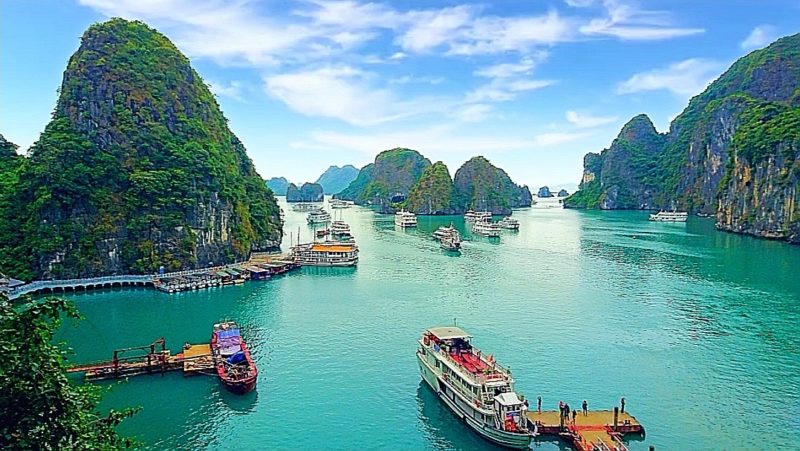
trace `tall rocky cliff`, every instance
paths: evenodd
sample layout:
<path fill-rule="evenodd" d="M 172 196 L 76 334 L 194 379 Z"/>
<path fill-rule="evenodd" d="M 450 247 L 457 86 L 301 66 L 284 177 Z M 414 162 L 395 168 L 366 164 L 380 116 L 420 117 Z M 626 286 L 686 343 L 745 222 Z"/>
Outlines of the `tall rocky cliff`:
<path fill-rule="evenodd" d="M 487 159 L 481 156 L 476 156 L 464 163 L 456 172 L 454 178 L 455 193 L 453 202 L 459 212 L 469 209 L 490 211 L 495 214 L 510 214 L 513 208 L 531 207 L 532 197 L 529 187 L 516 185 L 505 171 L 492 165 Z"/>
<path fill-rule="evenodd" d="M 420 177 L 425 169 L 431 165 L 430 161 L 415 150 L 399 148 L 384 151 L 377 155 L 373 164 L 365 166 L 347 188 L 336 196 L 346 200 L 351 200 L 360 205 L 377 205 L 383 213 L 393 211 L 392 205 L 404 201 L 410 190 Z"/>
<path fill-rule="evenodd" d="M 780 39 L 766 48 L 752 52 L 736 62 L 701 94 L 693 98 L 686 109 L 672 122 L 668 133 L 657 134 L 646 116 L 638 116 L 626 125 L 610 147 L 599 154 L 587 154 L 584 160 L 584 172 L 579 191 L 565 200 L 566 207 L 614 209 L 644 208 L 648 209 L 673 208 L 716 215 L 717 228 L 800 243 L 800 198 L 797 191 L 800 178 L 800 34 Z"/>
<path fill-rule="evenodd" d="M 459 212 L 453 204 L 454 184 L 447 167 L 443 162 L 439 161 L 424 170 L 418 181 L 414 185 L 411 189 L 407 200 L 405 204 L 405 208 L 418 214 L 434 215 L 437 214 L 454 214 Z"/>
<path fill-rule="evenodd" d="M 184 55 L 164 36 L 140 22 L 115 19 L 91 26 L 83 35 L 79 49 L 68 61 L 53 118 L 32 148 L 21 170 L 17 191 L 19 205 L 25 207 L 19 225 L 26 239 L 19 253 L 19 265 L 4 271 L 15 276 L 63 278 L 137 272 L 153 272 L 163 265 L 168 271 L 246 259 L 251 250 L 271 248 L 279 244 L 282 234 L 278 205 L 247 155 L 244 146 L 230 130 L 212 94 Z M 7 249 L 13 242 L 0 244 Z"/>
<path fill-rule="evenodd" d="M 333 165 L 328 168 L 317 180 L 316 183 L 322 186 L 324 194 L 333 194 L 338 193 L 345 189 L 358 175 L 359 169 L 351 165 L 346 165 L 341 167 Z"/>
<path fill-rule="evenodd" d="M 323 190 L 322 186 L 316 183 L 309 183 L 305 183 L 299 188 L 293 183 L 289 184 L 286 191 L 286 202 L 322 202 L 324 198 Z"/>

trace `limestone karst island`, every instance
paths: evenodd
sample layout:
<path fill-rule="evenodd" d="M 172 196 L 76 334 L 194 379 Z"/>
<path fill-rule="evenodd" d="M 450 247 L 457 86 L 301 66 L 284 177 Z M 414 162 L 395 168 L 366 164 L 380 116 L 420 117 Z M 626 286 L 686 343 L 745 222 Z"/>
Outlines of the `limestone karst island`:
<path fill-rule="evenodd" d="M 375 450 L 788 450 L 797 448 L 800 371 L 800 32 L 797 2 L 679 2 L 628 0 L 557 0 L 542 2 L 267 1 L 6 0 L 0 3 L 0 251 L 0 448 L 18 450 L 104 449 Z"/>

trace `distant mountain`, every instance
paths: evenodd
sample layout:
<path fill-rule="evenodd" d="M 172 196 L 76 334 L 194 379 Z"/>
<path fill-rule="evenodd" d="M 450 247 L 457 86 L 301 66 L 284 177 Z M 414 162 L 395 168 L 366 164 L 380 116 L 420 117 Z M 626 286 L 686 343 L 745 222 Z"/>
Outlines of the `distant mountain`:
<path fill-rule="evenodd" d="M 668 133 L 658 134 L 647 116 L 639 115 L 626 124 L 608 149 L 586 155 L 580 190 L 565 200 L 565 207 L 612 209 L 676 209 L 715 215 L 719 229 L 800 243 L 800 99 L 800 33 L 780 39 L 764 49 L 757 50 L 739 59 L 701 94 L 693 98 L 685 110 L 673 120 Z"/>
<path fill-rule="evenodd" d="M 277 196 L 285 196 L 289 185 L 289 181 L 283 177 L 273 177 L 266 182 L 266 186 Z"/>
<path fill-rule="evenodd" d="M 455 191 L 454 196 L 454 204 L 458 212 L 462 212 L 467 209 L 491 211 L 495 214 L 510 214 L 513 208 L 530 207 L 532 203 L 532 196 L 528 187 L 515 184 L 505 171 L 491 164 L 485 157 L 479 156 L 472 158 L 463 164 L 456 172 L 454 178 Z"/>
<path fill-rule="evenodd" d="M 69 278 L 131 273 L 153 273 L 163 266 L 168 270 L 197 268 L 246 259 L 251 251 L 273 248 L 281 242 L 282 226 L 276 201 L 255 169 L 242 143 L 231 131 L 211 91 L 187 59 L 165 36 L 144 24 L 117 18 L 89 27 L 67 65 L 52 118 L 23 161 L 14 189 L 17 233 L 9 235 L 0 230 L 0 255 L 14 254 L 13 265 L 0 267 L 0 271 L 10 276 L 29 278 Z"/>
<path fill-rule="evenodd" d="M 335 194 L 340 192 L 346 188 L 358 175 L 359 169 L 351 165 L 346 165 L 341 167 L 335 166 L 330 166 L 315 182 L 323 187 L 324 194 Z"/>
<path fill-rule="evenodd" d="M 410 190 L 420 177 L 425 169 L 431 165 L 430 161 L 415 150 L 399 148 L 384 151 L 377 155 L 373 163 L 364 167 L 346 189 L 337 194 L 337 197 L 347 200 L 351 200 L 360 205 L 379 205 L 382 212 L 391 212 L 395 208 L 391 205 L 404 201 Z"/>
<path fill-rule="evenodd" d="M 541 198 L 545 198 L 554 197 L 548 186 L 543 186 L 542 188 L 541 186 L 537 193 L 537 197 Z"/>
<path fill-rule="evenodd" d="M 295 184 L 291 183 L 288 187 L 286 193 L 286 202 L 321 202 L 324 200 L 324 196 L 322 186 L 316 183 L 304 183 L 299 190 Z"/>

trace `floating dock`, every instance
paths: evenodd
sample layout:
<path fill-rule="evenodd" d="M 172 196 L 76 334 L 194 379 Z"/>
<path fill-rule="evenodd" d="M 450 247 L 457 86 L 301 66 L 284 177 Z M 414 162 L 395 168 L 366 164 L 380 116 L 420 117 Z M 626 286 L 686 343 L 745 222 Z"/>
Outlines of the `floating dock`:
<path fill-rule="evenodd" d="M 635 417 L 627 412 L 615 410 L 588 411 L 586 415 L 579 409 L 574 424 L 572 414 L 562 420 L 559 411 L 530 411 L 526 413 L 531 430 L 535 430 L 542 435 L 556 435 L 567 441 L 578 451 L 608 451 L 617 450 L 622 451 L 628 448 L 622 443 L 622 437 L 627 434 L 644 434 L 644 428 Z"/>
<path fill-rule="evenodd" d="M 214 365 L 209 344 L 185 344 L 182 353 L 174 355 L 166 348 L 164 339 L 160 338 L 149 345 L 115 350 L 112 359 L 108 361 L 93 362 L 72 367 L 67 370 L 68 373 L 85 373 L 85 380 L 92 381 L 115 379 L 147 374 L 162 373 L 172 371 L 182 371 L 186 377 L 197 374 L 213 374 Z"/>

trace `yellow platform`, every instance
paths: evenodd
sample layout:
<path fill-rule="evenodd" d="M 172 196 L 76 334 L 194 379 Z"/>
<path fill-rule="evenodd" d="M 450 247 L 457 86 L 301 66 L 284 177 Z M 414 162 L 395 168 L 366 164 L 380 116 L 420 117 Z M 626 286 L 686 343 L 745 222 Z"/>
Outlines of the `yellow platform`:
<path fill-rule="evenodd" d="M 184 358 L 183 365 L 183 370 L 185 375 L 189 375 L 205 371 L 213 370 L 214 367 L 211 352 L 210 344 L 197 344 L 195 345 L 191 345 L 183 351 Z"/>

